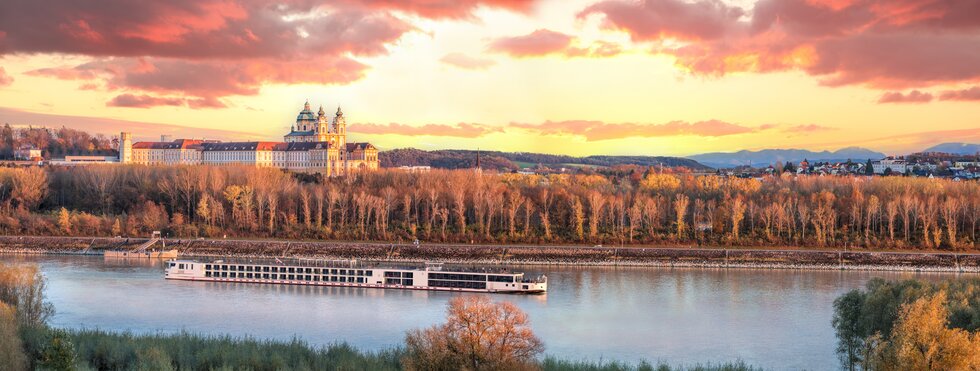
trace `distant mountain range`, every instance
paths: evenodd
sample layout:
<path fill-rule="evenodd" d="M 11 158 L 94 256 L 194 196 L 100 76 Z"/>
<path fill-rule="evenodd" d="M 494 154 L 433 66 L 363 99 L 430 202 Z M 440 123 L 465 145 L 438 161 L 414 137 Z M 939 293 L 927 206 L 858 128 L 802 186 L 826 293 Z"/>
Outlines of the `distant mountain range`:
<path fill-rule="evenodd" d="M 927 148 L 922 152 L 939 152 L 963 155 L 974 155 L 980 152 L 980 144 L 961 143 L 955 142 L 950 142 L 937 145 Z"/>
<path fill-rule="evenodd" d="M 849 147 L 834 151 L 814 151 L 798 149 L 767 149 L 756 151 L 744 150 L 736 152 L 720 152 L 700 154 L 686 157 L 715 168 L 728 168 L 747 165 L 755 167 L 761 167 L 780 162 L 784 163 L 789 162 L 797 163 L 805 159 L 811 162 L 836 162 L 849 160 L 862 162 L 870 159 L 875 160 L 884 158 L 886 154 L 859 147 Z"/>
<path fill-rule="evenodd" d="M 509 169 L 514 170 L 539 165 L 552 168 L 589 166 L 604 167 L 619 165 L 657 166 L 674 167 L 681 166 L 696 170 L 709 170 L 706 166 L 687 158 L 656 156 L 596 156 L 578 157 L 563 155 L 517 152 L 482 151 L 464 150 L 440 150 L 428 151 L 410 148 L 383 151 L 379 153 L 379 159 L 382 167 L 415 166 L 430 166 L 434 168 L 454 169 L 474 167 L 478 152 L 483 169 Z"/>

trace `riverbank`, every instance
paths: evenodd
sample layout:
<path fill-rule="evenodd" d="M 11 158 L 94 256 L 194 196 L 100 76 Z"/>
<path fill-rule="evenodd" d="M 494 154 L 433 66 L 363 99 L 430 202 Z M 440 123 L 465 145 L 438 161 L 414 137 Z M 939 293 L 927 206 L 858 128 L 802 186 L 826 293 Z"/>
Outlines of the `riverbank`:
<path fill-rule="evenodd" d="M 451 244 L 428 245 L 309 241 L 256 240 L 166 240 L 167 249 L 177 249 L 183 256 L 210 257 L 281 257 L 327 259 L 352 259 L 403 262 L 438 261 L 453 264 L 468 264 L 624 266 L 723 268 L 919 271 L 980 273 L 980 254 L 972 253 L 839 251 L 828 250 L 774 249 L 666 248 L 642 247 L 530 246 L 455 245 Z M 0 252 L 23 254 L 89 254 L 98 255 L 108 250 L 132 249 L 147 240 L 136 238 L 102 238 L 23 236 L 0 236 Z"/>

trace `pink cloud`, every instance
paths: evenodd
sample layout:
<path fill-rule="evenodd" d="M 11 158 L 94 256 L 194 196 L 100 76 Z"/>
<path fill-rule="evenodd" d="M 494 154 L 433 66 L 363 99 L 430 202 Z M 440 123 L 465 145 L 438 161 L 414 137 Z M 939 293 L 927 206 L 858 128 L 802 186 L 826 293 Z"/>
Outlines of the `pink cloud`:
<path fill-rule="evenodd" d="M 950 101 L 980 101 L 980 86 L 975 86 L 970 88 L 959 90 L 950 90 L 941 92 L 939 96 L 939 100 Z"/>
<path fill-rule="evenodd" d="M 579 43 L 575 37 L 562 33 L 545 29 L 539 29 L 529 34 L 520 36 L 504 37 L 493 40 L 488 46 L 489 50 L 506 54 L 516 57 L 538 57 L 550 55 L 561 55 L 567 57 L 610 57 L 620 54 L 622 50 L 621 46 L 617 43 L 605 41 L 596 41 L 587 46 L 575 46 Z"/>
<path fill-rule="evenodd" d="M 695 122 L 673 121 L 661 124 L 637 123 L 608 123 L 600 121 L 574 120 L 567 121 L 549 121 L 539 124 L 511 123 L 510 127 L 527 130 L 544 135 L 565 135 L 582 137 L 589 141 L 596 141 L 637 137 L 661 137 L 686 135 L 708 137 L 716 137 L 750 133 L 765 129 L 745 126 L 718 120 L 711 120 Z"/>
<path fill-rule="evenodd" d="M 929 93 L 917 90 L 913 90 L 908 93 L 897 92 L 886 92 L 879 98 L 878 103 L 927 103 L 933 100 L 933 95 Z"/>
<path fill-rule="evenodd" d="M 976 32 L 980 27 L 980 2 L 964 0 L 848 0 L 829 2 L 806 0 L 758 0 L 750 11 L 715 0 L 686 1 L 678 0 L 646 0 L 640 1 L 606 0 L 585 8 L 579 16 L 599 15 L 606 27 L 627 32 L 634 41 L 652 43 L 654 52 L 675 56 L 677 64 L 696 74 L 717 75 L 742 71 L 759 73 L 790 70 L 800 70 L 816 77 L 826 86 L 861 85 L 882 89 L 899 89 L 980 81 L 980 53 L 976 52 L 980 37 Z"/>
<path fill-rule="evenodd" d="M 265 58 L 228 61 L 192 61 L 170 58 L 105 58 L 71 67 L 46 68 L 28 72 L 28 74 L 53 77 L 62 79 L 87 81 L 84 85 L 94 88 L 100 85 L 93 82 L 99 82 L 109 91 L 123 90 L 140 92 L 144 94 L 180 94 L 197 97 L 197 101 L 210 103 L 189 105 L 193 108 L 203 107 L 212 108 L 220 106 L 213 104 L 218 98 L 233 95 L 253 95 L 258 93 L 260 87 L 267 84 L 311 83 L 330 84 L 345 84 L 360 79 L 368 67 L 347 57 L 323 57 L 316 60 L 305 59 L 286 61 Z"/>
<path fill-rule="evenodd" d="M 0 87 L 8 86 L 9 85 L 13 83 L 13 78 L 7 74 L 4 68 L 0 66 Z"/>
<path fill-rule="evenodd" d="M 607 27 L 627 30 L 633 39 L 638 41 L 668 38 L 675 38 L 687 40 L 708 40 L 720 38 L 735 30 L 735 23 L 745 14 L 741 8 L 729 6 L 718 0 L 703 0 L 689 3 L 678 0 L 647 0 L 639 2 L 611 1 L 602 1 L 588 7 L 580 13 L 579 18 L 594 14 L 602 14 L 605 18 Z"/>
<path fill-rule="evenodd" d="M 486 69 L 496 64 L 492 59 L 488 59 L 473 57 L 460 53 L 450 53 L 440 59 L 441 62 L 463 69 L 478 70 Z"/>
<path fill-rule="evenodd" d="M 373 8 L 398 10 L 416 14 L 428 18 L 438 19 L 443 18 L 465 18 L 471 15 L 472 11 L 480 7 L 498 8 L 521 12 L 528 12 L 535 2 L 534 0 L 455 0 L 451 1 L 437 0 L 348 0 L 348 2 L 366 5 Z"/>
<path fill-rule="evenodd" d="M 508 54 L 517 57 L 540 56 L 560 52 L 569 47 L 573 39 L 572 36 L 546 29 L 539 29 L 529 34 L 520 36 L 498 38 L 491 43 L 489 47 L 491 50 Z"/>
<path fill-rule="evenodd" d="M 114 107 L 141 108 L 148 108 L 160 106 L 186 106 L 197 109 L 202 108 L 223 108 L 227 106 L 218 99 L 212 98 L 195 98 L 189 99 L 185 98 L 127 94 L 122 94 L 116 96 L 106 103 L 107 106 Z"/>
<path fill-rule="evenodd" d="M 468 18 L 475 9 L 486 7 L 525 12 L 534 4 L 529 0 L 471 0 L 449 1 L 415 0 L 341 0 L 327 4 L 305 0 L 287 0 L 276 4 L 239 0 L 178 0 L 158 2 L 111 0 L 89 3 L 66 0 L 50 0 L 40 7 L 32 1 L 0 1 L 0 56 L 11 54 L 66 54 L 92 57 L 90 62 L 74 66 L 42 67 L 28 73 L 33 75 L 84 81 L 86 87 L 104 86 L 108 91 L 123 90 L 134 96 L 159 96 L 163 94 L 185 94 L 196 99 L 194 106 L 215 106 L 218 97 L 256 94 L 265 84 L 292 83 L 346 84 L 363 77 L 369 67 L 354 60 L 355 56 L 377 56 L 386 54 L 390 45 L 417 28 L 408 19 L 394 13 L 410 13 L 425 18 Z"/>

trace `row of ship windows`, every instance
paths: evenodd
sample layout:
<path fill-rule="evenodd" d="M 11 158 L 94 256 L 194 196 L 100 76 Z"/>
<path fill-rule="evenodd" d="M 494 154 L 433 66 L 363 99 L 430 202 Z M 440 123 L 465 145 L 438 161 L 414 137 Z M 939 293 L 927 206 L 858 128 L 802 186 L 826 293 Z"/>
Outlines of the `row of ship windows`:
<path fill-rule="evenodd" d="M 206 264 L 204 270 L 250 272 L 294 273 L 321 274 L 371 276 L 374 272 L 371 270 L 338 269 L 318 268 L 263 266 L 228 265 Z"/>
<path fill-rule="evenodd" d="M 313 282 L 317 282 L 321 281 L 326 282 L 357 283 L 367 283 L 368 277 L 329 276 L 312 275 L 290 274 L 258 273 L 232 272 L 219 272 L 205 271 L 205 277 L 223 278 L 258 279 L 285 280 L 293 280 Z"/>
<path fill-rule="evenodd" d="M 441 280 L 464 281 L 500 282 L 513 283 L 515 282 L 515 276 L 503 275 L 491 275 L 469 274 L 443 273 L 429 273 L 428 277 L 431 281 L 432 279 Z"/>

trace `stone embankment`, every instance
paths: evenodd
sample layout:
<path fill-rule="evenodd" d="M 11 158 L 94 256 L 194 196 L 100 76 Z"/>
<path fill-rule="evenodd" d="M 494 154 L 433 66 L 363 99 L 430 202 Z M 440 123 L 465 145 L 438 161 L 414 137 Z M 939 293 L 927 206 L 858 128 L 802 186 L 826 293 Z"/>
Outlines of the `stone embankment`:
<path fill-rule="evenodd" d="M 733 267 L 779 269 L 817 269 L 890 270 L 980 273 L 980 253 L 940 253 L 798 250 L 691 248 L 592 247 L 576 246 L 512 246 L 439 244 L 433 245 L 261 240 L 198 240 L 166 240 L 166 247 L 176 249 L 186 256 L 321 258 L 325 259 L 350 258 L 384 261 L 436 261 L 448 263 L 478 264 L 628 266 L 695 267 L 718 268 Z M 67 237 L 0 236 L 0 252 L 36 254 L 100 254 L 106 250 L 134 248 L 147 240 L 140 238 L 91 238 Z"/>

